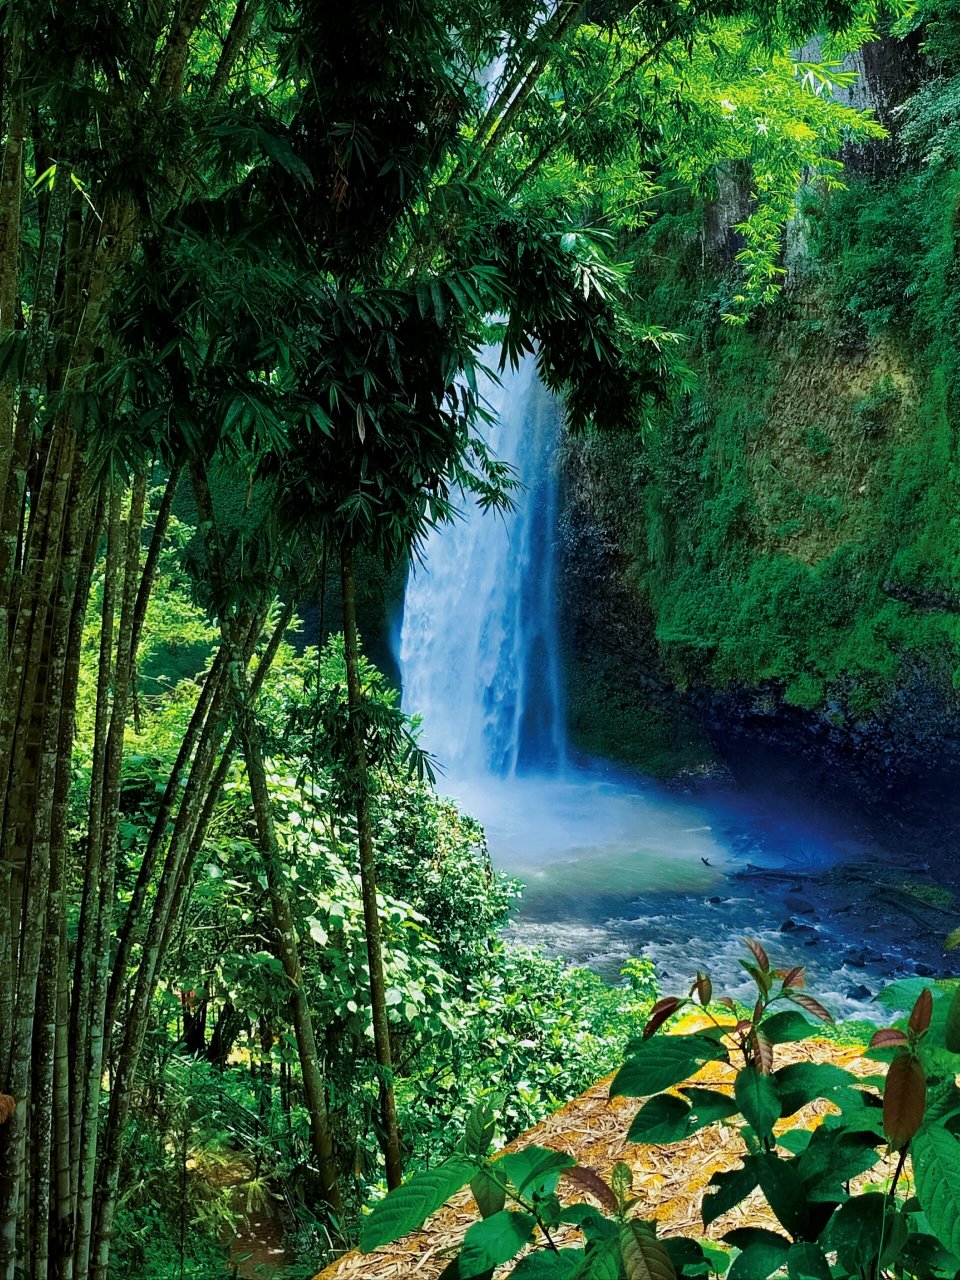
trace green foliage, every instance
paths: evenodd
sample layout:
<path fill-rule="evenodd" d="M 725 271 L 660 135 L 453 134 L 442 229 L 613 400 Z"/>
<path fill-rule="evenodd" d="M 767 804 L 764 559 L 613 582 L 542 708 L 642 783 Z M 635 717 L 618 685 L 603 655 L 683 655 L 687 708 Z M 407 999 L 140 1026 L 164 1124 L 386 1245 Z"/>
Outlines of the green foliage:
<path fill-rule="evenodd" d="M 369 733 L 388 1010 L 396 1057 L 398 1102 L 409 1167 L 436 1169 L 445 1156 L 456 1166 L 458 1138 L 466 1125 L 469 1157 L 487 1151 L 497 1102 L 497 1133 L 511 1138 L 614 1067 L 656 998 L 651 963 L 630 962 L 621 988 L 500 939 L 519 888 L 492 869 L 482 828 L 415 773 L 414 728 L 399 712 L 397 693 L 366 661 L 360 673 L 370 708 Z M 185 1221 L 185 1274 L 215 1265 L 222 1233 L 229 1235 L 248 1183 L 283 1197 L 282 1221 L 304 1265 L 329 1256 L 331 1238 L 316 1214 L 307 1111 L 300 1091 L 297 1048 L 287 1024 L 288 994 L 269 923 L 262 914 L 265 883 L 245 773 L 235 764 L 215 809 L 174 957 L 155 1000 L 146 1067 L 151 1095 L 131 1126 L 118 1267 L 146 1275 L 166 1275 L 177 1259 L 180 1218 Z M 375 1129 L 378 1076 L 374 1065 L 363 912 L 358 878 L 355 822 L 343 802 L 341 765 L 332 740 L 346 704 L 343 640 L 336 636 L 321 650 L 294 647 L 294 627 L 265 680 L 259 707 L 271 750 L 268 784 L 300 939 L 305 986 L 325 1043 L 325 1061 L 340 1160 L 356 1172 L 352 1206 L 375 1192 L 383 1173 Z M 139 725 L 124 760 L 119 903 L 129 901 L 162 788 L 198 695 L 195 678 L 167 679 L 142 689 Z M 144 652 L 179 643 L 203 624 L 203 614 L 185 595 L 178 556 L 170 553 L 144 631 Z M 74 799 L 78 855 L 91 760 L 78 750 Z M 217 1164 L 227 1164 L 240 1201 L 226 1190 Z M 188 1133 L 186 1152 L 169 1134 Z M 190 542 L 186 533 L 177 540 L 183 556 Z"/>
<path fill-rule="evenodd" d="M 682 254 L 691 230 L 683 201 L 668 202 L 639 249 L 657 311 L 687 337 L 697 381 L 650 414 L 647 431 L 588 442 L 587 464 L 599 514 L 627 559 L 626 577 L 652 610 L 657 644 L 668 673 L 680 686 L 758 686 L 792 706 L 829 712 L 834 722 L 861 720 L 889 706 L 892 693 L 919 670 L 952 706 L 960 663 L 955 512 L 960 504 L 960 481 L 953 432 L 960 382 L 954 334 L 960 321 L 955 217 L 960 193 L 955 166 L 938 162 L 938 147 L 952 145 L 950 102 L 957 91 L 956 64 L 944 58 L 942 73 L 902 109 L 906 156 L 892 172 L 879 178 L 855 177 L 849 191 L 826 191 L 815 183 L 801 195 L 795 276 L 784 299 L 748 328 L 717 328 L 711 307 L 727 286 L 723 264 Z M 954 21 L 950 5 L 936 6 L 938 20 Z"/>
<path fill-rule="evenodd" d="M 695 1125 L 720 1123 L 743 1148 L 740 1167 L 713 1175 L 701 1208 L 705 1227 L 732 1210 L 759 1187 L 780 1228 L 736 1227 L 722 1236 L 728 1251 L 688 1238 L 661 1240 L 629 1193 L 629 1170 L 619 1165 L 609 1185 L 593 1170 L 567 1168 L 570 1184 L 589 1191 L 605 1212 L 585 1203 L 563 1203 L 552 1195 L 554 1181 L 533 1182 L 533 1170 L 550 1168 L 550 1153 L 535 1148 L 475 1161 L 485 1178 L 498 1182 L 515 1206 L 469 1228 L 461 1258 L 467 1257 L 467 1272 L 521 1256 L 509 1274 L 653 1279 L 726 1273 L 734 1280 L 765 1280 L 776 1273 L 809 1280 L 883 1275 L 928 1280 L 954 1276 L 960 1266 L 960 1138 L 960 1097 L 955 1082 L 960 1056 L 945 1049 L 941 1033 L 945 1011 L 960 983 L 931 989 L 915 982 L 896 984 L 881 995 L 884 1005 L 912 1009 L 904 1023 L 874 1033 L 870 1053 L 891 1063 L 885 1076 L 859 1077 L 828 1063 L 797 1061 L 775 1070 L 775 1042 L 812 1035 L 815 1028 L 791 1004 L 824 1021 L 831 1015 L 803 989 L 803 970 L 774 970 L 761 946 L 748 939 L 751 957 L 745 964 L 758 989 L 754 1011 L 737 1021 L 717 1016 L 728 999 L 712 1006 L 709 980 L 699 974 L 689 999 L 665 998 L 651 1013 L 642 1038 L 633 1044 L 611 1091 L 624 1093 L 623 1081 L 649 1079 L 655 1092 L 641 1107 L 629 1136 L 633 1140 L 658 1144 L 688 1137 L 691 1111 L 701 1110 Z M 709 1060 L 707 1045 L 719 1050 L 731 1077 L 726 1094 L 691 1087 L 672 1093 L 681 1059 L 691 1072 Z M 658 1036 L 665 1008 L 672 1012 L 688 1004 L 700 1009 L 711 1030 Z M 773 1125 L 821 1099 L 833 1103 L 814 1130 Z M 369 1215 L 370 1239 L 383 1240 L 392 1200 L 406 1205 L 403 1191 L 390 1193 Z M 550 1232 L 572 1222 L 582 1232 L 582 1250 L 557 1250 Z M 914 1160 L 914 1191 L 905 1196 L 899 1187 L 908 1151 Z M 897 1160 L 892 1179 L 874 1172 L 886 1151 Z M 475 1256 L 468 1242 L 481 1236 L 492 1248 Z M 743 1119 L 738 1138 L 729 1117 L 735 1112 Z M 851 1184 L 865 1175 L 871 1180 L 855 1192 Z M 663 1066 L 658 1078 L 654 1064 L 659 1051 Z M 420 1225 L 405 1217 L 406 1229 Z"/>

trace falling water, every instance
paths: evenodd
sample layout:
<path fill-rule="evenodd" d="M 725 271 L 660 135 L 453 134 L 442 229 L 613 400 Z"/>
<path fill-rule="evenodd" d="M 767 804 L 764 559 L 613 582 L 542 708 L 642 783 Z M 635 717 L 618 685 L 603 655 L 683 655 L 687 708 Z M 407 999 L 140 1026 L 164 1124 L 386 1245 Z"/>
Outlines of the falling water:
<path fill-rule="evenodd" d="M 426 546 L 422 565 L 411 572 L 406 591 L 400 650 L 405 705 L 423 715 L 425 743 L 445 768 L 461 777 L 484 773 L 502 777 L 561 770 L 566 755 L 561 674 L 557 637 L 555 540 L 558 496 L 557 450 L 562 422 L 557 403 L 537 379 L 534 360 L 528 356 L 516 371 L 506 371 L 499 386 L 490 381 L 483 391 L 500 424 L 491 435 L 496 454 L 512 465 L 521 487 L 514 509 L 504 514 L 485 513 L 471 502 L 455 526 L 432 531 Z"/>

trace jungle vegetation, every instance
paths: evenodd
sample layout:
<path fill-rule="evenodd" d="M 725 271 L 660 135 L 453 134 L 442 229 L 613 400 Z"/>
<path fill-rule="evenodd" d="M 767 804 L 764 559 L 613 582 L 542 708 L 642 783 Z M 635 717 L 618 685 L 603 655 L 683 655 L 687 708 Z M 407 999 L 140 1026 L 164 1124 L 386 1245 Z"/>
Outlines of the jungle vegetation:
<path fill-rule="evenodd" d="M 840 144 L 880 135 L 874 120 L 837 102 L 838 56 L 905 15 L 843 0 L 660 0 L 656 3 L 405 0 L 337 7 L 322 0 L 151 0 L 146 4 L 0 3 L 0 763 L 0 929 L 0 1280 L 208 1272 L 232 1210 L 203 1166 L 241 1151 L 253 1193 L 283 1187 L 305 1271 L 355 1235 L 358 1211 L 375 1189 L 444 1154 L 476 1100 L 502 1093 L 509 1132 L 613 1066 L 651 993 L 649 971 L 634 965 L 627 994 L 498 940 L 514 890 L 491 872 L 478 827 L 436 795 L 433 771 L 394 692 L 364 659 L 355 616 L 358 565 L 401 561 L 464 500 L 495 508 L 511 502 L 512 477 L 477 431 L 487 417 L 476 376 L 491 341 L 503 367 L 533 350 L 542 379 L 564 397 L 570 431 L 635 430 L 690 376 L 678 330 L 639 270 L 658 202 L 682 192 L 703 201 L 730 165 L 751 175 L 735 288 L 714 303 L 717 322 L 735 332 L 778 291 L 782 231 L 795 210 L 800 177 L 825 192 L 841 183 Z M 297 633 L 296 610 L 334 572 L 342 584 L 342 636 L 321 647 Z M 823 62 L 799 63 L 789 53 L 815 31 L 828 36 Z M 186 494 L 196 519 L 177 519 Z"/>

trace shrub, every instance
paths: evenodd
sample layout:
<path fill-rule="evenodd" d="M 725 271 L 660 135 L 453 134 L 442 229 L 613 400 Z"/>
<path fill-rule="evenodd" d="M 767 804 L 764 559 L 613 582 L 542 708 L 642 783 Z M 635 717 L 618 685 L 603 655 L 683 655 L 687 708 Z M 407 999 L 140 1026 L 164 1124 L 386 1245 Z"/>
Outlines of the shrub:
<path fill-rule="evenodd" d="M 710 977 L 698 972 L 688 996 L 659 999 L 611 1086 L 611 1094 L 645 1099 L 627 1133 L 631 1142 L 670 1146 L 709 1126 L 723 1123 L 743 1146 L 738 1167 L 713 1175 L 703 1199 L 702 1216 L 706 1227 L 760 1188 L 777 1228 L 741 1227 L 724 1234 L 725 1249 L 686 1237 L 660 1238 L 631 1191 L 631 1170 L 619 1164 L 608 1182 L 567 1155 L 535 1146 L 490 1158 L 496 1120 L 489 1104 L 472 1114 L 457 1152 L 442 1164 L 413 1178 L 378 1204 L 365 1220 L 361 1246 L 368 1251 L 410 1232 L 463 1186 L 470 1185 L 479 1214 L 444 1276 L 477 1279 L 518 1257 L 510 1273 L 525 1280 L 669 1280 L 673 1277 L 728 1274 L 729 1280 L 762 1280 L 780 1274 L 814 1280 L 848 1277 L 954 1277 L 960 1269 L 960 1011 L 960 984 L 895 983 L 878 997 L 889 1011 L 911 1009 L 907 1019 L 874 1033 L 868 1052 L 887 1072 L 864 1079 L 832 1063 L 801 1061 L 777 1067 L 777 1046 L 809 1038 L 815 1028 L 808 1018 L 831 1022 L 831 1014 L 803 989 L 803 971 L 773 969 L 763 947 L 749 939 L 750 957 L 742 962 L 757 986 L 757 1004 L 749 1011 L 724 998 L 714 1003 Z M 682 1085 L 708 1062 L 728 1065 L 731 1087 L 721 1090 Z M 655 1033 L 688 1004 L 701 1011 L 700 1028 L 668 1037 Z M 818 1098 L 832 1104 L 816 1129 L 781 1125 Z M 562 1178 L 596 1202 L 562 1203 L 556 1192 Z M 550 1234 L 562 1225 L 579 1229 L 580 1243 L 558 1248 Z"/>

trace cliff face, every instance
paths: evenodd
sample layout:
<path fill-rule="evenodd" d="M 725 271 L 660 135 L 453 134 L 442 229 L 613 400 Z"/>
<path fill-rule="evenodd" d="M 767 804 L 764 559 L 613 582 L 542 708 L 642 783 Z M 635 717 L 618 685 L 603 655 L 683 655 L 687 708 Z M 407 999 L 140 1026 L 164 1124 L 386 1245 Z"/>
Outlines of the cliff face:
<path fill-rule="evenodd" d="M 688 358 L 698 374 L 695 389 L 654 414 L 644 437 L 595 437 L 569 450 L 566 552 L 572 728 L 588 747 L 666 772 L 704 762 L 696 733 L 766 735 L 842 756 L 865 773 L 888 774 L 960 761 L 960 477 L 957 430 L 960 383 L 960 175 L 957 161 L 960 82 L 946 60 L 921 62 L 917 38 L 864 49 L 861 89 L 895 133 L 885 150 L 849 156 L 847 192 L 803 191 L 787 251 L 788 285 L 778 302 L 744 328 L 723 327 L 711 302 L 730 267 L 718 233 L 712 268 L 687 260 L 671 238 L 669 218 L 650 269 L 651 309 L 688 335 Z M 718 223 L 716 210 L 705 209 L 704 227 Z"/>

